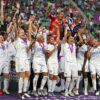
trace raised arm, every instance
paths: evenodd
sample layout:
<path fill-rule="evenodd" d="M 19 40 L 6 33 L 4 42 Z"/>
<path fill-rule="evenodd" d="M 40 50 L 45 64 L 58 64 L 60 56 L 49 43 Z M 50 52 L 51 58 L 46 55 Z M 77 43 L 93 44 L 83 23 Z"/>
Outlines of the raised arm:
<path fill-rule="evenodd" d="M 28 53 L 31 48 L 35 46 L 32 45 L 35 45 L 36 40 L 33 40 L 29 47 L 26 49 L 27 53 Z"/>
<path fill-rule="evenodd" d="M 56 44 L 53 50 L 49 51 L 48 49 L 48 56 L 52 55 L 53 52 L 58 48 L 59 44 Z"/>
<path fill-rule="evenodd" d="M 16 18 L 14 16 L 13 21 L 15 34 L 15 39 L 17 39 L 18 35 L 17 26 L 16 22 Z"/>
<path fill-rule="evenodd" d="M 31 42 L 31 38 L 32 28 L 32 21 L 29 21 L 29 32 L 28 37 L 29 35 L 29 39 Z"/>
<path fill-rule="evenodd" d="M 68 26 L 67 24 L 65 30 L 64 34 L 64 38 L 63 43 L 65 44 L 67 40 L 68 32 L 67 28 L 68 30 Z"/>
<path fill-rule="evenodd" d="M 3 7 L 4 9 L 4 4 L 3 0 L 1 0 L 1 23 L 3 26 L 4 22 L 4 10 Z"/>

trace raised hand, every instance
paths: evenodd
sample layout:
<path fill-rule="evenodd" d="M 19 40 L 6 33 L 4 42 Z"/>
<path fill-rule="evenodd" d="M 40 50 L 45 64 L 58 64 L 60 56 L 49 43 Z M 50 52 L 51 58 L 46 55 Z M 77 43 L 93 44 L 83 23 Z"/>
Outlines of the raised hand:
<path fill-rule="evenodd" d="M 3 0 L 1 0 L 1 5 L 4 6 L 5 5 Z"/>
<path fill-rule="evenodd" d="M 20 6 L 20 5 L 17 1 L 16 6 L 19 10 Z"/>

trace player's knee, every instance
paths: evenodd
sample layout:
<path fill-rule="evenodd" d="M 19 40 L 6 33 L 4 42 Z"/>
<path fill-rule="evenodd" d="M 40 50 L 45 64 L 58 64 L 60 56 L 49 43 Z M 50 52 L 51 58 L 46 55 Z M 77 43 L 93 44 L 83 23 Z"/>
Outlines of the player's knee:
<path fill-rule="evenodd" d="M 93 79 L 96 79 L 96 75 L 94 73 L 92 76 Z"/>
<path fill-rule="evenodd" d="M 30 77 L 30 72 L 26 72 L 25 76 L 28 78 Z"/>
<path fill-rule="evenodd" d="M 9 74 L 4 74 L 4 78 L 8 78 L 7 79 L 9 78 Z"/>
<path fill-rule="evenodd" d="M 53 75 L 51 73 L 49 76 L 50 81 L 51 80 L 53 80 Z"/>
<path fill-rule="evenodd" d="M 57 80 L 57 78 L 59 77 L 55 76 L 54 75 L 53 80 Z"/>
<path fill-rule="evenodd" d="M 25 72 L 21 72 L 20 75 L 21 78 L 25 78 Z"/>
<path fill-rule="evenodd" d="M 44 72 L 43 73 L 42 72 L 43 76 L 48 76 L 48 73 Z"/>
<path fill-rule="evenodd" d="M 35 73 L 33 74 L 39 76 L 41 74 L 39 73 Z"/>

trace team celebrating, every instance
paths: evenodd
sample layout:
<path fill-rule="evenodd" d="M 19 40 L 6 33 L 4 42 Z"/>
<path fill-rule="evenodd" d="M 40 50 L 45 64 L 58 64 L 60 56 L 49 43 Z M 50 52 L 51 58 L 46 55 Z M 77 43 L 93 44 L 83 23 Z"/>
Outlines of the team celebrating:
<path fill-rule="evenodd" d="M 84 95 L 88 95 L 88 87 L 90 91 L 90 89 L 93 88 L 92 93 L 93 91 L 95 95 L 99 95 L 100 73 L 100 43 L 97 37 L 92 37 L 91 34 L 86 34 L 85 31 L 89 24 L 87 23 L 83 26 L 77 27 L 76 23 L 74 23 L 71 8 L 70 11 L 70 16 L 66 16 L 61 10 L 56 16 L 56 17 L 51 14 L 49 9 L 47 12 L 48 16 L 51 20 L 50 28 L 48 29 L 47 29 L 40 24 L 39 24 L 38 20 L 35 19 L 35 16 L 31 15 L 29 16 L 29 20 L 25 20 L 25 14 L 20 14 L 20 5 L 18 2 L 16 5 L 17 9 L 12 19 L 8 14 L 6 21 L 4 17 L 4 12 L 3 10 L 4 4 L 3 0 L 1 0 L 1 17 L 0 38 L 0 96 L 3 92 L 10 95 L 9 86 L 9 75 L 11 68 L 11 60 L 15 66 L 16 73 L 19 73 L 18 86 L 18 94 L 21 99 L 25 99 L 25 97 L 31 98 L 29 97 L 31 97 L 29 93 L 29 88 L 31 69 L 31 67 L 34 73 L 33 84 L 33 89 L 32 94 L 37 97 L 40 96 L 55 96 L 55 90 L 57 87 L 58 79 L 60 74 L 61 82 L 60 91 L 61 95 L 69 96 L 80 95 L 80 84 L 83 78 L 84 88 Z M 38 82 L 40 74 L 42 74 L 42 79 L 40 83 L 40 88 L 37 87 Z M 4 77 L 4 82 L 3 80 L 4 86 L 2 91 L 2 89 L 2 74 Z M 21 27 L 21 20 L 23 20 L 23 24 Z"/>

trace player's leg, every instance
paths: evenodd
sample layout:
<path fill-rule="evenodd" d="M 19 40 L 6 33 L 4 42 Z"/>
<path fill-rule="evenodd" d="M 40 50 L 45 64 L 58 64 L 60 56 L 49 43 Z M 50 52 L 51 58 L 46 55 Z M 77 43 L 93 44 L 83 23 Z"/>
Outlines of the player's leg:
<path fill-rule="evenodd" d="M 23 89 L 24 95 L 24 96 L 30 98 L 28 97 L 32 97 L 26 92 L 28 92 L 28 88 L 29 82 L 30 72 L 28 71 L 25 72 L 24 85 Z"/>
<path fill-rule="evenodd" d="M 68 93 L 71 80 L 71 73 L 70 64 L 66 62 L 65 63 L 65 67 L 64 76 L 66 77 L 65 88 L 65 96 L 69 96 Z"/>
<path fill-rule="evenodd" d="M 21 99 L 25 99 L 23 92 L 23 88 L 25 75 L 25 72 L 20 72 L 20 75 L 18 85 L 18 92 L 19 96 Z"/>
<path fill-rule="evenodd" d="M 49 75 L 48 86 L 48 96 L 52 96 L 52 90 L 53 78 L 54 77 L 53 74 L 50 73 Z"/>
<path fill-rule="evenodd" d="M 88 86 L 88 79 L 87 72 L 85 72 L 83 73 L 84 81 L 84 87 L 85 87 L 84 91 L 84 95 L 88 95 L 88 90 L 87 92 Z"/>
<path fill-rule="evenodd" d="M 72 77 L 69 89 L 69 94 L 70 96 L 74 96 L 73 92 L 72 91 L 74 88 L 76 84 L 76 81 L 78 77 L 78 72 L 76 63 L 74 63 L 70 65 L 71 69 L 71 73 Z M 73 69 L 73 67 L 74 67 L 74 68 Z"/>
<path fill-rule="evenodd" d="M 79 88 L 80 82 L 82 78 L 82 71 L 78 71 L 78 77 L 76 83 L 76 90 L 75 94 L 78 95 L 79 95 Z"/>
<path fill-rule="evenodd" d="M 47 95 L 47 92 L 45 92 L 44 88 L 48 78 L 48 75 L 47 70 L 46 72 L 42 72 L 43 78 L 42 79 L 40 89 L 42 97 L 43 96 Z"/>
<path fill-rule="evenodd" d="M 10 94 L 9 89 L 8 91 L 9 87 L 9 71 L 10 71 L 9 67 L 9 63 L 7 62 L 5 62 L 4 65 L 3 74 L 4 72 L 4 87 L 3 92 L 7 93 L 5 94 Z"/>
<path fill-rule="evenodd" d="M 38 96 L 37 87 L 37 83 L 39 78 L 41 67 L 39 63 L 35 61 L 33 63 L 33 70 L 34 74 L 33 83 L 33 92 L 34 96 Z"/>

